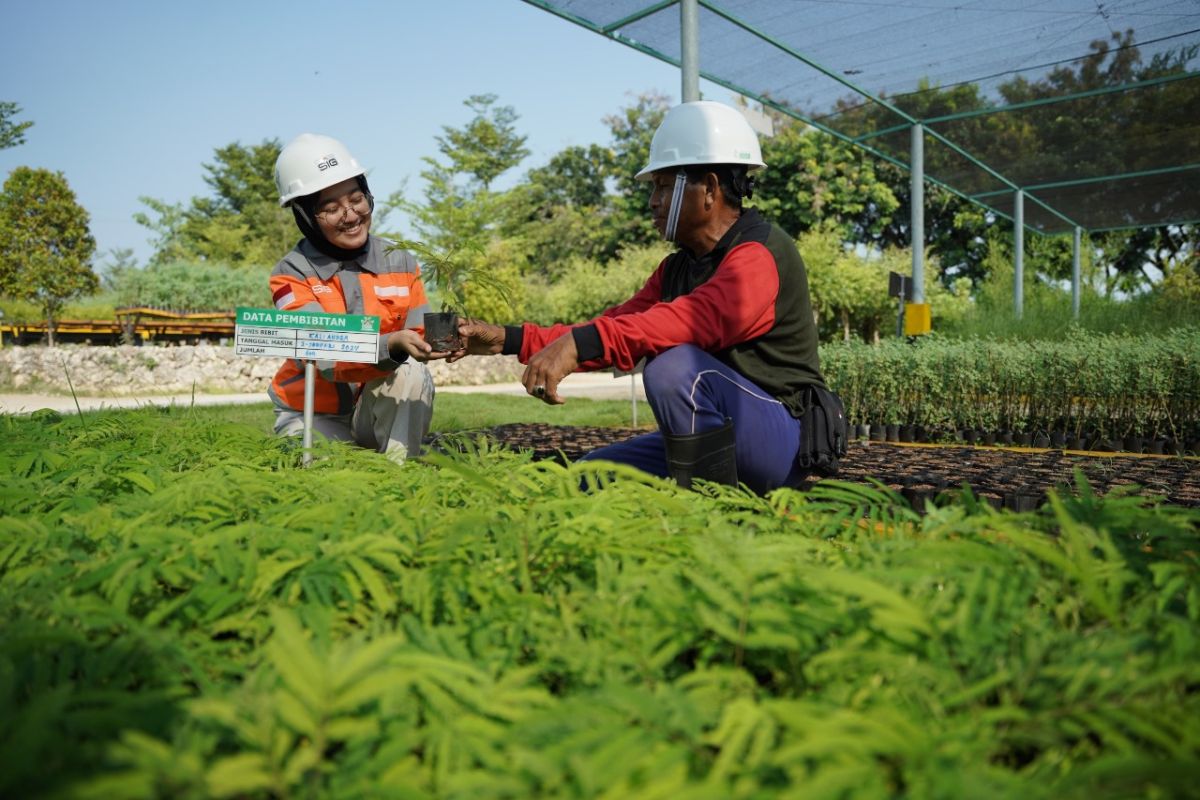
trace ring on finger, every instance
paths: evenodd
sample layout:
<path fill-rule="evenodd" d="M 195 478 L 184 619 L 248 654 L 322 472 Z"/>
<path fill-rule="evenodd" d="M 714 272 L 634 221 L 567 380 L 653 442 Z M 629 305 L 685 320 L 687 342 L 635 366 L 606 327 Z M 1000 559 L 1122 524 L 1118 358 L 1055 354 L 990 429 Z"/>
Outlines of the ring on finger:
<path fill-rule="evenodd" d="M 543 397 L 546 392 L 546 387 L 543 385 L 537 385 L 533 387 L 533 392 L 534 396 L 539 397 Z"/>

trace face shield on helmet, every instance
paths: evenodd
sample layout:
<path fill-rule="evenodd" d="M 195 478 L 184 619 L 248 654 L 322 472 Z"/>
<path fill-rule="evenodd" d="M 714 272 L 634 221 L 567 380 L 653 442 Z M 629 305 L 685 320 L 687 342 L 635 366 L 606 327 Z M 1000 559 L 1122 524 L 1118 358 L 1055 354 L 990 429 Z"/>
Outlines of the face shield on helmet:
<path fill-rule="evenodd" d="M 748 173 L 765 168 L 756 134 L 742 114 L 732 107 L 712 101 L 694 101 L 676 106 L 668 111 L 652 139 L 648 164 L 634 176 L 639 180 L 651 181 L 654 173 L 663 170 L 675 170 L 676 178 L 664 234 L 666 239 L 673 241 L 676 234 L 683 192 L 686 182 L 685 169 L 697 166 L 726 164 L 746 166 Z"/>
<path fill-rule="evenodd" d="M 317 134 L 305 133 L 299 135 L 285 146 L 278 157 L 275 167 L 275 180 L 279 195 L 280 206 L 286 207 L 299 197 L 310 195 L 348 179 L 364 175 L 365 171 L 342 143 L 330 137 Z"/>

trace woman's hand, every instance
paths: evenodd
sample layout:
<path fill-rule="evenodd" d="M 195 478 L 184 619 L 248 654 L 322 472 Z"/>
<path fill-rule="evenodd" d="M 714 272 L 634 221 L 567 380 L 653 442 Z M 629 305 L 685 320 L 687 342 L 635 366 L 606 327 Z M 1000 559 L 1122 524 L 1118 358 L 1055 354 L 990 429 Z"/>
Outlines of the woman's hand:
<path fill-rule="evenodd" d="M 446 359 L 451 353 L 434 351 L 417 330 L 405 329 L 388 334 L 387 342 L 389 355 L 395 360 L 401 360 L 406 355 L 421 364 L 431 360 Z"/>

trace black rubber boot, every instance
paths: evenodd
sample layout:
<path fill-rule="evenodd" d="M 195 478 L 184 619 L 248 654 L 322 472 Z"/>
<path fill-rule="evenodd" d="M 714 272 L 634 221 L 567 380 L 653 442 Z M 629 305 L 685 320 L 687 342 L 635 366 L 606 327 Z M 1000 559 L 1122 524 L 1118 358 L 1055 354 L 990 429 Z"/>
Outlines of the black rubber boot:
<path fill-rule="evenodd" d="M 734 486 L 738 484 L 735 450 L 735 433 L 732 419 L 727 418 L 725 425 L 717 429 L 696 434 L 686 434 L 678 435 L 663 433 L 669 476 L 684 488 L 691 488 L 693 479 L 701 479 Z"/>

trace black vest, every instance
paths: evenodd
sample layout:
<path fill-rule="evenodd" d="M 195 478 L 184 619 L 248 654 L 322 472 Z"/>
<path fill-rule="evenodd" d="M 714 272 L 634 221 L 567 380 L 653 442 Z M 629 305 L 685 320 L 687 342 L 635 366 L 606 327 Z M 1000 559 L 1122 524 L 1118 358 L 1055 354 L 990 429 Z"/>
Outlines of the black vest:
<path fill-rule="evenodd" d="M 698 259 L 685 250 L 678 251 L 667 258 L 662 271 L 662 301 L 668 301 L 689 293 L 712 277 L 730 249 L 740 244 L 751 242 L 763 243 L 773 261 L 779 277 L 779 290 L 775 303 L 775 325 L 764 335 L 712 354 L 784 404 L 796 418 L 803 414 L 805 405 L 804 387 L 815 384 L 825 386 L 819 365 L 817 331 L 810 300 L 805 267 L 792 239 L 778 227 L 768 222 L 756 211 L 752 209 L 744 212 L 711 252 Z"/>

